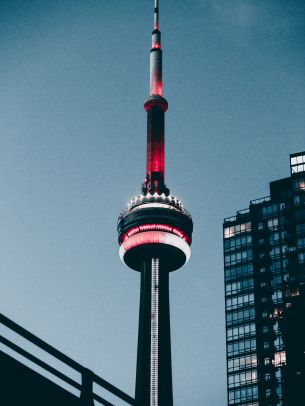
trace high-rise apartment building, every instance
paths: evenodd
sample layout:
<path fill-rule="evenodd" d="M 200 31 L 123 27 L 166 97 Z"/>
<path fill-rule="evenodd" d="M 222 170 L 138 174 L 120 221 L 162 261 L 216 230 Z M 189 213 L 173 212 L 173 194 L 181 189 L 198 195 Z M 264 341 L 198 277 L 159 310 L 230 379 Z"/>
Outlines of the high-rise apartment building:
<path fill-rule="evenodd" d="M 227 374 L 228 405 L 251 406 L 300 406 L 305 404 L 305 302 L 304 298 L 305 268 L 305 152 L 290 155 L 290 176 L 270 183 L 270 196 L 251 201 L 248 209 L 237 211 L 236 216 L 225 219 L 223 224 L 226 315 Z"/>

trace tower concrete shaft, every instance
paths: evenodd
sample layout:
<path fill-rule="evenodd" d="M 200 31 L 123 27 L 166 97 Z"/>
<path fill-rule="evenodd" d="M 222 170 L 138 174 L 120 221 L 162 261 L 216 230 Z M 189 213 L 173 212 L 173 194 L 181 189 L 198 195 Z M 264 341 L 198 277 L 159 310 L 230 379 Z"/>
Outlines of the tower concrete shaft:
<path fill-rule="evenodd" d="M 172 383 L 171 356 L 170 325 L 169 300 L 169 274 L 164 262 L 158 258 L 152 258 L 142 262 L 141 281 L 140 312 L 139 319 L 138 345 L 136 382 L 136 397 L 137 405 L 148 405 L 152 406 L 163 405 L 171 406 L 173 404 Z"/>

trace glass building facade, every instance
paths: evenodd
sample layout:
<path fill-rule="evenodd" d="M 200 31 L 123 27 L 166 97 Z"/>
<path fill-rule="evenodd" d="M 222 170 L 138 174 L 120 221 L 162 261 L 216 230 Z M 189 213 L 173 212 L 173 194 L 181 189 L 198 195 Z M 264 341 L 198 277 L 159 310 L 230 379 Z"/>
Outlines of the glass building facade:
<path fill-rule="evenodd" d="M 287 342 L 291 342 L 291 335 L 288 341 L 283 319 L 291 302 L 290 297 L 300 293 L 299 287 L 303 286 L 305 278 L 305 152 L 290 155 L 290 176 L 270 183 L 270 196 L 251 201 L 248 209 L 239 211 L 236 215 L 225 219 L 223 226 L 226 315 L 227 382 L 228 396 L 228 405 L 251 406 L 289 406 L 283 397 L 287 395 L 287 368 L 292 366 L 289 362 Z M 303 387 L 303 400 L 305 405 L 305 381 Z M 305 308 L 303 314 L 303 323 L 305 323 Z M 295 398 L 294 406 L 298 404 Z"/>

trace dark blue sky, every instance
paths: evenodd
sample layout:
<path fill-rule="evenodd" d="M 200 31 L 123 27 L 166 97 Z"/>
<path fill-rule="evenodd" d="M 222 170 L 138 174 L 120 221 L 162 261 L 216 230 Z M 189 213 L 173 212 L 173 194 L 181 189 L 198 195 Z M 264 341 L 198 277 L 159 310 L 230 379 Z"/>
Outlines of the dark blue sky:
<path fill-rule="evenodd" d="M 146 117 L 142 104 L 149 92 L 149 55 L 153 0 L 131 0 L 51 0 L 2 0 L 0 4 L 0 181 L 1 311 L 11 318 L 130 394 L 134 392 L 139 296 L 139 275 L 125 268 L 119 261 L 115 219 L 131 197 L 138 193 L 145 174 Z M 268 194 L 268 182 L 289 175 L 289 153 L 305 150 L 305 86 L 305 2 L 292 0 L 160 0 L 161 23 L 164 57 L 164 95 L 170 103 L 166 117 L 166 181 L 172 192 L 180 198 L 193 216 L 195 225 L 191 259 L 185 268 L 171 275 L 171 315 L 174 397 L 175 406 L 224 406 L 226 401 L 222 236 L 222 219 L 248 206 L 249 200 Z"/>

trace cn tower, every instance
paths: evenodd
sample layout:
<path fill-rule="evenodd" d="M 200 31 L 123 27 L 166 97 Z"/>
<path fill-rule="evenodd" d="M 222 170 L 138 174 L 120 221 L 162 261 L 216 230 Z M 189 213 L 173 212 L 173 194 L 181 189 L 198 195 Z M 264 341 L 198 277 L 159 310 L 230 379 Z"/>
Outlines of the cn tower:
<path fill-rule="evenodd" d="M 154 0 L 154 28 L 152 32 L 152 47 L 150 51 L 150 94 L 144 105 L 147 115 L 147 138 L 146 177 L 142 186 L 142 193 L 131 200 L 126 210 L 119 216 L 117 225 L 120 257 L 127 266 L 141 273 L 141 283 L 137 362 L 135 399 L 137 406 L 173 406 L 170 328 L 169 291 L 169 272 L 176 270 L 183 266 L 189 259 L 193 225 L 190 214 L 184 209 L 182 203 L 172 195 L 165 184 L 164 173 L 164 120 L 168 105 L 167 101 L 162 95 L 162 61 L 161 36 L 159 22 L 159 7 L 158 0 Z"/>

